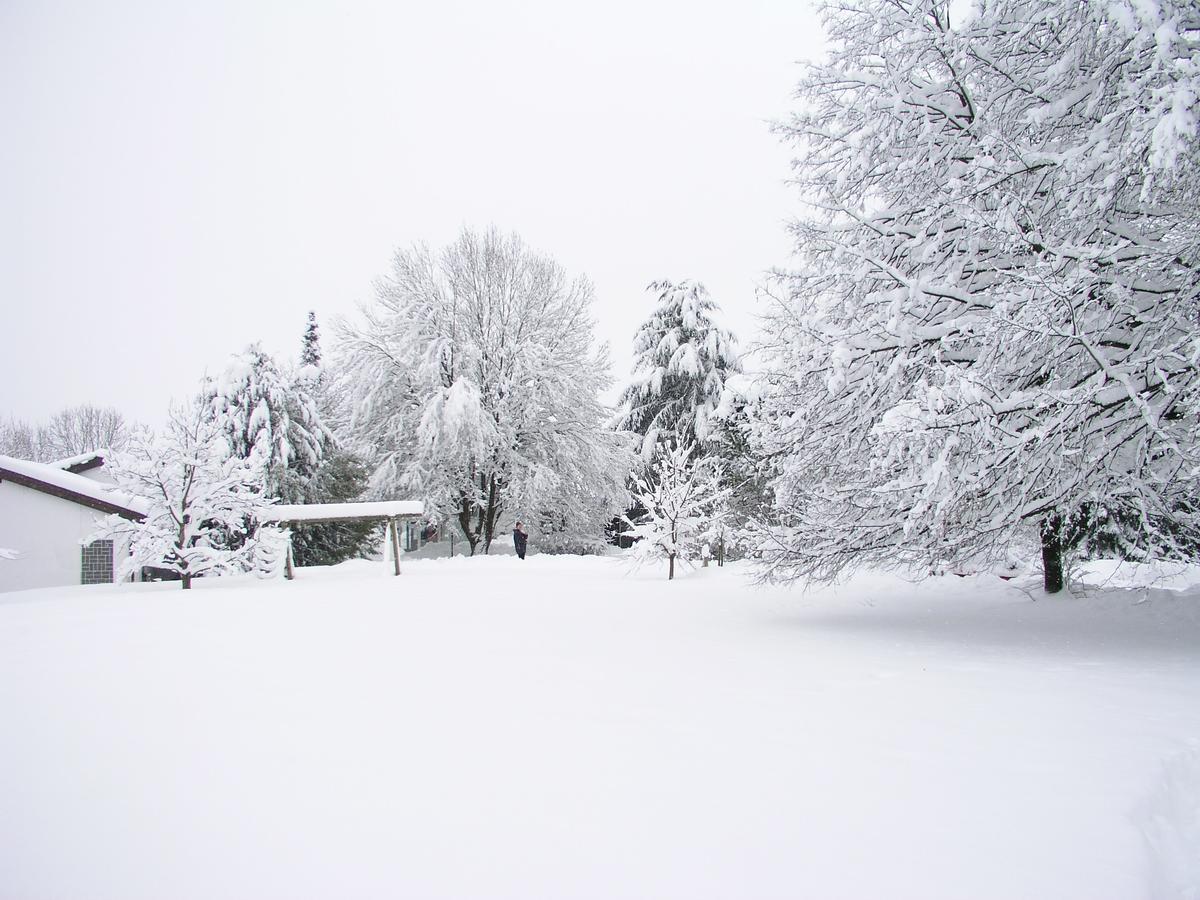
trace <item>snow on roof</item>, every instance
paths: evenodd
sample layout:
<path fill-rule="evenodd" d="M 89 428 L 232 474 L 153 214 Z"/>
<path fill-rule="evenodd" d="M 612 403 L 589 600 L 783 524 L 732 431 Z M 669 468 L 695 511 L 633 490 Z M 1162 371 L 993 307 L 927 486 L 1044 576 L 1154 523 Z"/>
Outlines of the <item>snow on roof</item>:
<path fill-rule="evenodd" d="M 420 501 L 396 501 L 392 500 L 319 504 L 281 504 L 272 506 L 264 517 L 264 521 L 289 522 L 305 522 L 367 518 L 416 517 L 424 514 L 424 504 Z"/>
<path fill-rule="evenodd" d="M 76 471 L 89 469 L 102 464 L 110 452 L 106 449 L 98 448 L 89 452 L 51 462 L 46 464 L 67 471 Z"/>
<path fill-rule="evenodd" d="M 115 508 L 107 511 L 121 510 L 143 516 L 148 514 L 148 506 L 142 499 L 121 491 L 109 489 L 94 480 L 61 469 L 55 464 L 44 464 L 0 455 L 0 480 L 8 473 L 19 478 L 28 479 L 54 489 L 46 492 L 90 506 L 86 501 Z M 63 493 L 76 496 L 63 496 Z"/>

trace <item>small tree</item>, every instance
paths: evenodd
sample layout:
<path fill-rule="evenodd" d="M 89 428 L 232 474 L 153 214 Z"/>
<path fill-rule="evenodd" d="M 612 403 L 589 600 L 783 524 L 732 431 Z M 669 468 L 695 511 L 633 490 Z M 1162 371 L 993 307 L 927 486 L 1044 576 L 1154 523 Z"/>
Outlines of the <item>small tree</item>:
<path fill-rule="evenodd" d="M 149 513 L 140 522 L 109 515 L 91 539 L 128 538 L 131 553 L 122 563 L 122 575 L 128 575 L 144 566 L 164 568 L 179 574 L 183 589 L 190 589 L 193 577 L 247 570 L 254 563 L 255 549 L 254 531 L 263 508 L 261 470 L 248 461 L 230 456 L 219 425 L 198 404 L 173 409 L 167 431 L 159 440 L 143 432 L 135 437 L 126 451 L 114 456 L 108 466 L 118 486 L 145 501 Z"/>
<path fill-rule="evenodd" d="M 319 329 L 314 311 L 309 311 L 307 325 L 303 338 L 300 362 L 301 366 L 320 367 L 322 359 L 320 345 Z"/>
<path fill-rule="evenodd" d="M 636 479 L 635 496 L 646 512 L 635 521 L 626 519 L 631 535 L 639 540 L 634 546 L 634 554 L 639 560 L 668 559 L 668 580 L 674 577 L 676 559 L 689 560 L 699 557 L 712 538 L 714 529 L 722 523 L 727 491 L 721 487 L 718 467 L 703 460 L 692 461 L 693 448 L 681 445 L 661 453 L 649 473 Z"/>

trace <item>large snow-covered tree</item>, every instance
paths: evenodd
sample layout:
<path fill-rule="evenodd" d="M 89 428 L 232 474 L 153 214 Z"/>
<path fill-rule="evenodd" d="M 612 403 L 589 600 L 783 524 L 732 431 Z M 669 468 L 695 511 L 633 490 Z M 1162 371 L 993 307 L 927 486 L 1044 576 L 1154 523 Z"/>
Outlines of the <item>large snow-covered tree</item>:
<path fill-rule="evenodd" d="M 494 228 L 481 234 L 466 229 L 455 243 L 436 255 L 424 246 L 397 252 L 390 275 L 378 283 L 376 301 L 363 309 L 358 323 L 343 323 L 340 359 L 352 397 L 351 431 L 365 457 L 375 460 L 372 491 L 380 496 L 413 495 L 425 500 L 431 519 L 458 523 L 472 551 L 487 551 L 502 518 L 510 514 L 534 524 L 549 520 L 569 529 L 583 509 L 574 502 L 585 495 L 611 512 L 621 508 L 627 495 L 622 482 L 631 461 L 620 436 L 602 427 L 608 415 L 597 397 L 608 382 L 606 355 L 592 346 L 591 286 L 584 278 L 569 279 L 559 264 L 528 249 L 516 235 L 506 236 Z"/>
<path fill-rule="evenodd" d="M 130 553 L 121 563 L 123 577 L 147 565 L 179 573 L 183 589 L 190 589 L 193 578 L 250 569 L 255 561 L 257 524 L 264 508 L 261 468 L 252 461 L 230 456 L 224 432 L 203 407 L 194 404 L 173 410 L 165 433 L 158 437 L 142 432 L 133 437 L 126 450 L 108 458 L 106 467 L 119 487 L 144 501 L 149 511 L 143 520 L 136 521 L 109 515 L 91 539 L 124 537 L 129 539 Z"/>
<path fill-rule="evenodd" d="M 617 427 L 640 435 L 639 449 L 643 460 L 649 463 L 660 443 L 701 447 L 715 437 L 714 415 L 729 375 L 741 371 L 734 335 L 714 322 L 718 307 L 702 284 L 692 281 L 652 283 L 648 289 L 656 295 L 654 310 L 635 335 L 633 378 L 622 394 Z"/>
<path fill-rule="evenodd" d="M 263 469 L 267 495 L 288 500 L 300 499 L 305 485 L 315 474 L 332 439 L 332 435 L 324 423 L 312 392 L 319 370 L 310 365 L 301 366 L 295 373 L 284 372 L 259 345 L 253 344 L 232 358 L 220 376 L 206 379 L 202 391 L 203 402 L 224 435 L 232 456 L 252 461 Z"/>
<path fill-rule="evenodd" d="M 781 279 L 770 333 L 777 365 L 755 429 L 757 446 L 776 466 L 775 492 L 781 525 L 765 542 L 767 572 L 778 577 L 831 577 L 856 564 L 962 562 L 994 560 L 1027 534 L 1041 545 L 1047 591 L 1063 584 L 1063 552 L 1097 528 L 1108 529 L 1128 553 L 1184 553 L 1197 542 L 1200 311 L 1197 99 L 1200 95 L 1200 11 L 1184 0 L 1088 3 L 1071 0 L 982 0 L 966 22 L 950 23 L 950 3 L 939 0 L 845 0 L 825 6 L 830 58 L 808 67 L 799 89 L 801 110 L 780 128 L 795 148 L 794 176 L 807 208 L 793 225 L 799 264 Z"/>
<path fill-rule="evenodd" d="M 639 560 L 664 559 L 668 561 L 668 581 L 674 578 L 677 559 L 686 562 L 701 557 L 723 530 L 728 490 L 722 487 L 719 466 L 714 460 L 694 457 L 694 448 L 686 445 L 676 445 L 662 450 L 656 457 L 650 471 L 636 477 L 634 494 L 642 511 L 637 517 L 627 517 L 628 534 L 637 540 L 633 548 L 634 558 Z"/>

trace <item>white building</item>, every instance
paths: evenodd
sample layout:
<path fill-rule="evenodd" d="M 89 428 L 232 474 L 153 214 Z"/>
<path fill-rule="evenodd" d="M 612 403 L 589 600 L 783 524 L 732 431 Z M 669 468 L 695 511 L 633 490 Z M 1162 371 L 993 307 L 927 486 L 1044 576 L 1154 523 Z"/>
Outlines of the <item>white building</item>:
<path fill-rule="evenodd" d="M 139 520 L 146 512 L 143 502 L 114 488 L 103 469 L 103 451 L 50 464 L 43 464 L 0 456 L 0 592 L 51 586 L 113 582 L 120 558 L 129 551 L 109 540 L 85 543 L 101 518 L 108 513 Z"/>

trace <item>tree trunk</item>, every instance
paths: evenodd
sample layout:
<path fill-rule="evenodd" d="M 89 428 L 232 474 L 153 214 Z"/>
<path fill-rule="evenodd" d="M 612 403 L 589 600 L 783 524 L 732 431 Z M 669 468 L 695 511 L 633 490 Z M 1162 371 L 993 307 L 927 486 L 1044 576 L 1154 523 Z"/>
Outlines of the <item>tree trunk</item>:
<path fill-rule="evenodd" d="M 182 589 L 187 590 L 191 589 L 192 575 L 185 573 L 181 575 Z"/>
<path fill-rule="evenodd" d="M 1041 526 L 1042 555 L 1045 591 L 1050 594 L 1059 592 L 1064 588 L 1063 554 L 1061 535 L 1061 517 L 1054 515 L 1044 521 Z"/>
<path fill-rule="evenodd" d="M 485 553 L 490 552 L 490 547 L 495 535 L 495 526 L 500 511 L 498 499 L 499 486 L 496 476 L 493 474 L 489 476 L 488 499 L 484 512 L 482 528 L 485 545 Z"/>
<path fill-rule="evenodd" d="M 669 554 L 669 580 L 673 580 L 675 567 L 675 554 L 671 553 L 673 554 Z"/>
<path fill-rule="evenodd" d="M 461 505 L 458 514 L 458 520 L 460 528 L 469 546 L 469 556 L 474 556 L 475 552 L 475 547 L 478 540 L 477 534 L 473 533 L 471 527 L 471 503 L 469 497 L 464 495 L 461 499 Z"/>

